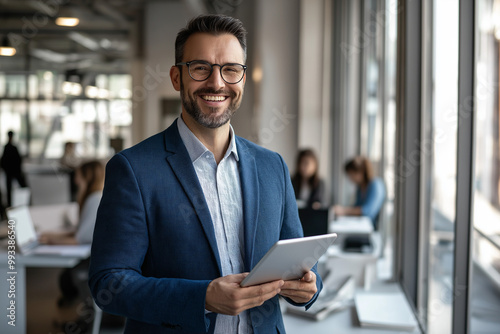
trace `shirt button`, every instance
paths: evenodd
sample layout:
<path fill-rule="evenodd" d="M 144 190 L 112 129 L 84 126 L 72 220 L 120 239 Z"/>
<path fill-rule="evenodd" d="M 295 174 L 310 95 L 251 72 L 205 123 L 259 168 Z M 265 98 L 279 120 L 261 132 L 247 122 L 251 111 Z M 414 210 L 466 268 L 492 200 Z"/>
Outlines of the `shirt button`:
<path fill-rule="evenodd" d="M 209 159 L 210 157 L 210 155 L 206 155 L 206 158 Z"/>

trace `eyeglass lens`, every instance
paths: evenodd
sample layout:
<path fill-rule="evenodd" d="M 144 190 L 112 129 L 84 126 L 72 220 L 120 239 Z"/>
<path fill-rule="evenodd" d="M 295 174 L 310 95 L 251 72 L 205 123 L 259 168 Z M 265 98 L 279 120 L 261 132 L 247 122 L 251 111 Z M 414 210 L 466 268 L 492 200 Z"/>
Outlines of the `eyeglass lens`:
<path fill-rule="evenodd" d="M 224 80 L 229 83 L 234 83 L 239 82 L 242 78 L 244 74 L 244 67 L 240 64 L 226 64 L 221 66 L 220 72 Z M 191 76 L 194 80 L 202 81 L 207 79 L 210 75 L 212 71 L 212 65 L 208 63 L 198 61 L 194 61 L 189 64 L 189 72 Z"/>

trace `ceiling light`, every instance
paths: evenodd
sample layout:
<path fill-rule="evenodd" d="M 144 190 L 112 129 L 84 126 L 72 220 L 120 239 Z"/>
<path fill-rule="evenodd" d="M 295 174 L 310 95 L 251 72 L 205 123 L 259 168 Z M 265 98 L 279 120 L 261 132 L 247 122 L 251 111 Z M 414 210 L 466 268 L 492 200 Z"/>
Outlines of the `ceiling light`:
<path fill-rule="evenodd" d="M 53 73 L 50 71 L 45 71 L 43 75 L 43 79 L 47 81 L 51 80 L 53 77 Z"/>
<path fill-rule="evenodd" d="M 82 86 L 80 84 L 76 83 L 74 83 L 71 88 L 71 92 L 70 94 L 74 96 L 80 96 L 82 92 Z"/>
<path fill-rule="evenodd" d="M 0 56 L 12 56 L 16 54 L 16 49 L 10 46 L 9 40 L 7 36 L 4 36 L 2 43 L 0 47 Z"/>
<path fill-rule="evenodd" d="M 130 99 L 132 96 L 132 92 L 128 89 L 124 88 L 119 91 L 119 97 L 123 99 Z"/>
<path fill-rule="evenodd" d="M 87 86 L 85 90 L 85 95 L 89 98 L 97 98 L 99 94 L 99 88 L 94 86 Z"/>
<path fill-rule="evenodd" d="M 80 96 L 82 92 L 82 88 L 81 84 L 73 82 L 65 81 L 62 85 L 62 89 L 63 93 L 67 95 Z"/>
<path fill-rule="evenodd" d="M 55 21 L 56 24 L 60 26 L 71 27 L 73 27 L 79 24 L 79 19 L 75 17 L 58 17 Z"/>
<path fill-rule="evenodd" d="M 62 90 L 64 94 L 70 94 L 72 89 L 72 83 L 70 82 L 64 81 L 66 82 L 63 82 L 62 86 Z"/>
<path fill-rule="evenodd" d="M 262 69 L 259 67 L 255 67 L 252 73 L 252 77 L 253 81 L 258 83 L 259 82 L 262 80 L 263 74 Z"/>
<path fill-rule="evenodd" d="M 106 89 L 104 89 L 100 88 L 98 92 L 98 96 L 99 98 L 104 99 L 108 98 L 109 96 L 110 95 L 108 90 Z"/>

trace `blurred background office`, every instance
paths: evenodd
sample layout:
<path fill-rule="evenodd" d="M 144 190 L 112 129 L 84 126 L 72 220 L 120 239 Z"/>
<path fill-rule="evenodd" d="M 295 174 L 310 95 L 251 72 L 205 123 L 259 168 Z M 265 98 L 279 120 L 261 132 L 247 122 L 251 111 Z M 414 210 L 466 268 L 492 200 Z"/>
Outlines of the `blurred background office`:
<path fill-rule="evenodd" d="M 174 37 L 190 18 L 201 13 L 222 13 L 240 18 L 248 31 L 248 68 L 244 99 L 232 122 L 236 134 L 280 153 L 289 166 L 299 204 L 320 208 L 320 220 L 330 208 L 356 208 L 357 185 L 349 179 L 344 163 L 359 155 L 371 163 L 374 177 L 384 188 L 384 199 L 376 217 L 376 230 L 357 212 L 338 212 L 338 219 L 328 219 L 320 230 L 367 236 L 375 242 L 360 250 L 333 249 L 321 266 L 330 273 L 332 286 L 340 281 L 356 283 L 352 293 L 361 298 L 383 293 L 402 296 L 417 324 L 403 329 L 415 333 L 500 333 L 500 134 L 499 80 L 500 0 L 456 1 L 452 0 L 408 1 L 380 0 L 71 0 L 0 0 L 0 147 L 8 144 L 10 130 L 21 158 L 25 181 L 13 178 L 10 201 L 5 167 L 0 173 L 1 205 L 28 205 L 38 232 L 48 232 L 56 220 L 65 230 L 77 228 L 78 215 L 76 169 L 83 161 L 98 160 L 104 164 L 112 155 L 166 128 L 180 114 L 180 97 L 170 84 L 169 69 L 174 63 Z M 26 259 L 25 292 L 25 315 L 16 331 L 32 333 L 68 332 L 67 321 L 74 321 L 91 332 L 98 321 L 97 333 L 120 333 L 122 321 L 99 313 L 91 303 L 77 302 L 70 307 L 58 307 L 59 277 L 64 270 L 80 263 L 81 259 L 38 264 Z M 309 321 L 302 315 L 284 310 L 287 332 L 382 333 L 374 329 L 361 327 L 359 299 L 353 298 L 318 321 Z M 6 237 L 7 222 L 2 223 L 2 237 Z"/>

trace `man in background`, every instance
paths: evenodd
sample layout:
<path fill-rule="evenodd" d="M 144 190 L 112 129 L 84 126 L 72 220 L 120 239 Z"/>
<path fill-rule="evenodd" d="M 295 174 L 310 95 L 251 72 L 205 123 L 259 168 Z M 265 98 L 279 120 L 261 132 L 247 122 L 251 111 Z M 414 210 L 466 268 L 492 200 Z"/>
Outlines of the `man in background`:
<path fill-rule="evenodd" d="M 22 158 L 19 153 L 17 147 L 13 143 L 14 132 L 9 130 L 8 135 L 8 143 L 5 145 L 3 154 L 1 159 L 0 164 L 5 173 L 6 177 L 7 197 L 7 201 L 9 208 L 12 204 L 12 183 L 14 179 L 17 181 L 20 187 L 27 187 L 27 185 L 24 174 L 22 171 Z"/>

